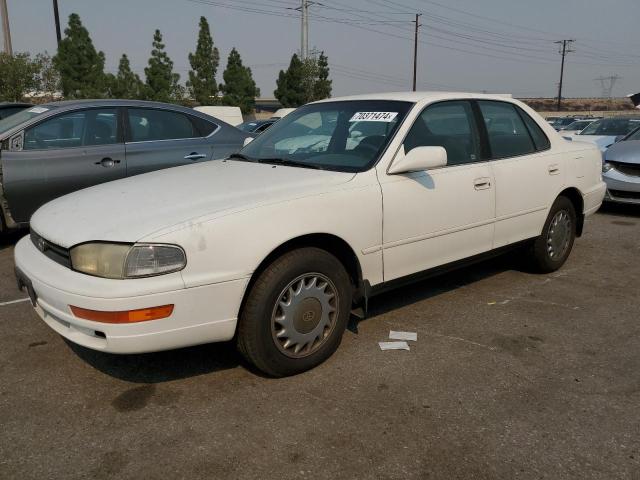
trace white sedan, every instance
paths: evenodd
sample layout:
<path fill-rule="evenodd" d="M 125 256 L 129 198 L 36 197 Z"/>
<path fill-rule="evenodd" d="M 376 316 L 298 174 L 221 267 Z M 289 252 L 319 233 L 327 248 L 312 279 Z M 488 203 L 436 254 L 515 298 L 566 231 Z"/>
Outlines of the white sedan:
<path fill-rule="evenodd" d="M 600 151 L 593 144 L 565 141 L 539 115 L 518 101 L 499 96 L 450 93 L 394 93 L 348 97 L 312 103 L 293 111 L 231 158 L 155 172 L 86 189 L 55 200 L 38 210 L 31 219 L 32 234 L 15 245 L 17 281 L 28 291 L 38 315 L 55 331 L 79 345 L 106 352 L 139 353 L 234 339 L 247 359 L 269 375 L 284 376 L 304 371 L 327 359 L 337 349 L 351 311 L 366 312 L 367 299 L 386 289 L 461 263 L 522 246 L 539 272 L 551 272 L 563 266 L 587 217 L 600 207 L 605 192 Z M 329 141 L 308 141 L 326 135 Z M 279 147 L 294 144 L 300 148 Z"/>

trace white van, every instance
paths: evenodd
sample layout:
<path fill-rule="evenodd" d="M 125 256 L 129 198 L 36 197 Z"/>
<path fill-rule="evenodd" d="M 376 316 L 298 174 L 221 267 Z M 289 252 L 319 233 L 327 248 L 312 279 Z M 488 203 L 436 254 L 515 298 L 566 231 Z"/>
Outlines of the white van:
<path fill-rule="evenodd" d="M 221 120 L 233 126 L 237 126 L 243 123 L 243 117 L 239 107 L 229 106 L 196 106 L 194 109 Z"/>

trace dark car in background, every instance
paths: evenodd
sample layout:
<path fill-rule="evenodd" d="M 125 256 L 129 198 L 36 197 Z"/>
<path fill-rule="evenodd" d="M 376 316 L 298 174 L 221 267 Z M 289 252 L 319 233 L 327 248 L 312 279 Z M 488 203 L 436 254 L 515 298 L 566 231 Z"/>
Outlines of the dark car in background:
<path fill-rule="evenodd" d="M 271 126 L 277 121 L 279 120 L 278 118 L 274 119 L 258 120 L 246 121 L 236 127 L 240 129 L 240 130 L 251 133 L 255 133 L 259 134 L 266 130 Z"/>
<path fill-rule="evenodd" d="M 224 158 L 241 148 L 245 139 L 251 135 L 206 114 L 176 105 L 132 100 L 80 100 L 50 103 L 29 108 L 0 121 L 0 229 L 14 228 L 27 225 L 32 214 L 43 204 L 62 195 L 94 185 L 146 172 L 208 160 Z"/>
<path fill-rule="evenodd" d="M 0 102 L 0 120 L 1 120 L 32 106 L 31 104 L 18 102 Z"/>

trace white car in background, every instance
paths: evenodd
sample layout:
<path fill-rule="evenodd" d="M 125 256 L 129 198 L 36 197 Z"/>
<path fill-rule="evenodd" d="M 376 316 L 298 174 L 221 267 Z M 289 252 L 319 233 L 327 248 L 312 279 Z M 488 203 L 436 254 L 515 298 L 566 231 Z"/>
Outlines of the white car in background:
<path fill-rule="evenodd" d="M 396 285 L 515 247 L 524 247 L 536 269 L 547 273 L 562 267 L 587 217 L 600 207 L 605 192 L 600 151 L 592 144 L 565 141 L 537 114 L 521 102 L 496 95 L 415 92 L 355 96 L 312 103 L 295 110 L 228 159 L 164 170 L 91 188 L 57 199 L 38 210 L 31 220 L 32 232 L 14 247 L 18 283 L 27 289 L 39 316 L 59 334 L 80 345 L 105 352 L 140 353 L 235 339 L 242 354 L 261 370 L 274 377 L 295 374 L 318 365 L 336 351 L 352 311 L 365 310 L 369 298 Z M 309 124 L 329 130 L 322 148 L 281 149 L 276 146 L 288 141 L 310 146 L 318 133 L 309 130 Z M 357 141 L 350 135 L 359 122 Z"/>
<path fill-rule="evenodd" d="M 590 119 L 583 119 L 577 120 L 566 126 L 560 129 L 559 132 L 563 137 L 572 137 L 578 134 L 587 127 L 591 124 L 600 119 L 596 118 Z"/>
<path fill-rule="evenodd" d="M 575 141 L 584 141 L 594 143 L 603 152 L 617 141 L 623 138 L 628 134 L 640 126 L 640 117 L 634 116 L 618 116 L 616 117 L 603 118 L 592 123 L 578 134 L 571 138 Z"/>

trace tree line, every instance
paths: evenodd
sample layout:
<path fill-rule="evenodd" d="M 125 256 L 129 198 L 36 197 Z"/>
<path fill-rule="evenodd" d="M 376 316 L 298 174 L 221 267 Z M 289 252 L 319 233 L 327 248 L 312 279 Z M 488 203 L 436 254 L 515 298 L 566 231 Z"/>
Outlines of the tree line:
<path fill-rule="evenodd" d="M 96 49 L 78 14 L 69 15 L 68 25 L 54 57 L 46 53 L 33 56 L 28 53 L 6 54 L 0 52 L 0 101 L 22 101 L 28 93 L 52 98 L 59 91 L 65 99 L 108 98 L 139 99 L 186 104 L 239 106 L 244 114 L 254 111 L 256 97 L 260 97 L 260 91 L 253 78 L 251 69 L 243 64 L 240 54 L 235 47 L 230 51 L 220 85 L 215 81 L 220 59 L 218 49 L 214 44 L 209 25 L 205 17 L 200 17 L 198 37 L 195 52 L 188 55 L 191 68 L 184 86 L 180 83 L 180 74 L 173 72 L 173 62 L 167 53 L 160 30 L 154 32 L 150 57 L 144 71 L 144 80 L 133 71 L 126 53 L 121 56 L 116 74 L 105 72 L 105 54 Z M 287 69 L 279 71 L 274 94 L 284 107 L 296 107 L 308 102 L 330 97 L 332 87 L 327 57 L 321 52 L 306 59 L 294 54 Z"/>

